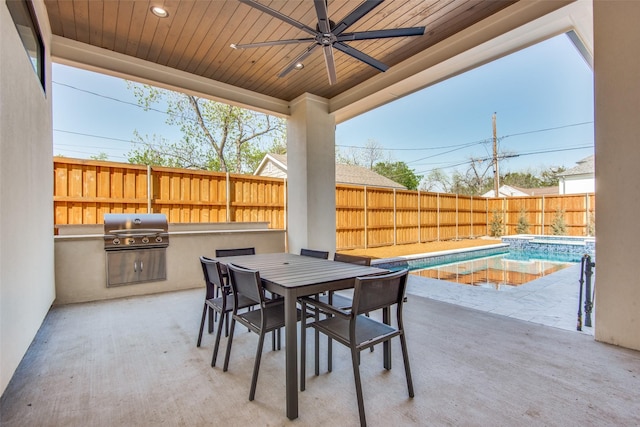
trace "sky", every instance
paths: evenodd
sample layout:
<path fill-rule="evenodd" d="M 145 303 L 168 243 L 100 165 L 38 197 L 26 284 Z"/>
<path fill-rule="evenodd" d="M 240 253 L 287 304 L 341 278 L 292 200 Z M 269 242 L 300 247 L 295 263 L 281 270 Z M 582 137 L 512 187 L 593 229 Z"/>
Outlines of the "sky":
<path fill-rule="evenodd" d="M 470 159 L 487 159 L 492 157 L 492 116 L 495 112 L 499 151 L 511 156 L 500 161 L 500 173 L 535 171 L 554 166 L 574 167 L 576 162 L 592 154 L 594 149 L 593 72 L 566 35 L 561 35 L 407 96 L 338 125 L 336 131 L 336 143 L 343 154 L 355 153 L 372 140 L 383 147 L 384 160 L 403 161 L 419 175 L 426 175 L 435 168 L 449 174 L 457 170 L 463 172 L 469 167 Z M 127 162 L 127 153 L 134 147 L 134 130 L 144 135 L 158 135 L 168 139 L 179 139 L 181 135 L 178 129 L 165 124 L 166 114 L 158 111 L 145 111 L 138 106 L 125 80 L 57 64 L 53 64 L 53 103 L 54 155 L 86 159 L 104 152 L 110 161 Z M 489 167 L 490 162 L 485 160 L 480 168 Z"/>

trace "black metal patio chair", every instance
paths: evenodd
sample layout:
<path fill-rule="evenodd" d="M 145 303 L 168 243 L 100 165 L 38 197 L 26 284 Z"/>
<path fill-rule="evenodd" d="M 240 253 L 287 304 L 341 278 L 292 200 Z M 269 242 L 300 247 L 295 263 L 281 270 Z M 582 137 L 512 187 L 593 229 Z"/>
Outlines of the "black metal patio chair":
<path fill-rule="evenodd" d="M 366 427 L 366 421 L 362 387 L 359 367 L 360 361 L 360 352 L 377 344 L 386 342 L 396 337 L 400 338 L 409 397 L 414 397 L 414 391 L 410 368 L 405 332 L 403 322 L 402 311 L 407 280 L 408 269 L 383 275 L 356 278 L 352 307 L 345 309 L 337 309 L 331 305 L 315 302 L 317 308 L 327 312 L 331 312 L 333 316 L 320 320 L 316 320 L 308 325 L 332 339 L 350 348 L 361 425 Z M 366 313 L 381 309 L 389 310 L 395 304 L 397 328 L 378 321 L 364 315 Z M 306 348 L 301 347 L 301 363 L 305 363 L 306 355 Z M 316 346 L 315 353 L 316 360 L 320 356 Z M 305 315 L 306 305 L 303 305 L 303 318 Z M 387 369 L 391 369 L 390 360 Z"/>
<path fill-rule="evenodd" d="M 265 296 L 265 292 L 260 278 L 259 271 L 247 269 L 232 264 L 228 264 L 229 277 L 234 297 L 234 307 L 231 322 L 229 339 L 228 339 L 223 371 L 227 372 L 233 341 L 235 323 L 238 322 L 245 326 L 251 331 L 259 335 L 249 396 L 250 401 L 254 400 L 264 340 L 266 333 L 278 331 L 285 326 L 284 307 L 284 299 L 268 300 Z M 254 310 L 242 313 L 238 311 L 240 297 L 245 297 L 258 304 Z M 306 345 L 306 341 L 302 333 L 301 345 Z M 301 317 L 301 311 L 298 309 L 298 322 Z"/>
<path fill-rule="evenodd" d="M 300 255 L 303 256 L 313 257 L 323 259 L 328 259 L 329 253 L 328 251 L 313 250 L 311 249 L 302 248 L 300 251 Z"/>
<path fill-rule="evenodd" d="M 309 309 L 318 322 L 320 313 L 330 317 L 331 313 L 323 312 L 322 308 L 317 307 L 312 303 L 319 301 L 324 304 L 330 305 L 334 308 L 346 308 L 352 306 L 352 300 L 348 297 L 330 291 L 327 295 L 314 295 L 300 298 L 300 304 L 310 303 L 310 306 L 304 308 Z M 350 255 L 334 253 L 334 261 L 367 266 L 371 266 L 371 258 L 363 256 Z M 332 341 L 330 337 L 328 339 L 328 371 L 332 372 Z M 314 367 L 315 375 L 319 375 L 319 359 L 316 358 Z M 316 348 L 319 348 L 319 333 L 316 329 L 314 338 Z M 305 385 L 304 375 L 301 375 L 300 384 L 301 391 L 304 391 Z M 305 373 L 306 366 L 302 366 L 302 373 Z M 370 350 L 373 351 L 373 346 Z"/>
<path fill-rule="evenodd" d="M 221 270 L 222 264 L 215 260 L 202 256 L 201 255 L 200 260 L 203 272 L 206 288 L 206 292 L 197 344 L 197 347 L 200 347 L 202 339 L 205 321 L 208 312 L 209 316 L 208 327 L 208 333 L 213 333 L 214 313 L 219 314 L 219 318 L 212 357 L 211 365 L 215 367 L 223 323 L 225 327 L 225 336 L 229 335 L 228 320 L 228 314 L 233 311 L 234 303 L 231 287 L 224 283 Z M 238 309 L 250 308 L 257 304 L 256 302 L 240 295 L 238 299 Z"/>

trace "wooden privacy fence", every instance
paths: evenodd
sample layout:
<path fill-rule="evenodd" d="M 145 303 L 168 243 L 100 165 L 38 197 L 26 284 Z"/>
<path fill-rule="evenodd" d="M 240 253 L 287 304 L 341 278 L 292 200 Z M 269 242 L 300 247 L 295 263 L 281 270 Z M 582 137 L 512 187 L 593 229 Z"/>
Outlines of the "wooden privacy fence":
<path fill-rule="evenodd" d="M 284 180 L 251 176 L 158 167 L 150 167 L 108 162 L 55 158 L 54 163 L 54 206 L 55 224 L 102 224 L 104 213 L 164 213 L 169 222 L 178 223 L 213 222 L 244 222 L 267 221 L 272 229 L 285 229 L 285 184 Z"/>
<path fill-rule="evenodd" d="M 170 223 L 210 222 L 244 222 L 265 221 L 274 229 L 286 229 L 286 180 L 282 179 L 158 167 L 149 167 L 109 162 L 54 158 L 54 224 L 100 224 L 105 213 L 164 213 Z M 336 231 L 337 249 L 358 248 L 468 238 L 490 235 L 494 218 L 502 218 L 505 235 L 515 234 L 520 219 L 523 215 L 529 224 L 528 234 L 552 234 L 552 225 L 557 215 L 562 214 L 568 235 L 590 235 L 594 232 L 595 194 L 493 198 L 349 185 L 336 185 Z"/>

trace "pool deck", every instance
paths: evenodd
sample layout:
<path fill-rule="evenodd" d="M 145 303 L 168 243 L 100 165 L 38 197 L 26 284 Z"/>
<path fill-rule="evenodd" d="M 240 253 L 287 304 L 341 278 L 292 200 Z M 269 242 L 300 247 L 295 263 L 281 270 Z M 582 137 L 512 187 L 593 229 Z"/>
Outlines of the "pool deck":
<path fill-rule="evenodd" d="M 579 295 L 580 264 L 576 264 L 560 271 L 516 287 L 502 286 L 499 290 L 489 287 L 471 286 L 411 275 L 408 282 L 407 294 L 411 294 L 496 314 L 585 334 L 593 335 L 593 327 L 585 327 L 584 299 L 583 303 L 582 332 L 577 331 L 577 318 Z M 591 320 L 595 324 L 595 304 Z M 592 286 L 595 285 L 595 270 L 592 279 Z"/>

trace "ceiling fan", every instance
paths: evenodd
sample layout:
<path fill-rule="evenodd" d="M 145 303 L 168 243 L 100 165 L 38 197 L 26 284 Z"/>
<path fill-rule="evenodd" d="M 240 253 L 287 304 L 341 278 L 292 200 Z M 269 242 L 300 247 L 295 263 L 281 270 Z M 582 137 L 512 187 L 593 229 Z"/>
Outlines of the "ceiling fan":
<path fill-rule="evenodd" d="M 254 0 L 238 0 L 241 2 L 259 10 L 287 23 L 307 33 L 313 37 L 284 40 L 270 41 L 242 44 L 232 44 L 231 47 L 235 49 L 242 49 L 310 42 L 311 44 L 297 57 L 281 71 L 278 77 L 283 77 L 293 70 L 299 67 L 303 60 L 320 46 L 323 50 L 329 82 L 332 86 L 337 80 L 333 49 L 334 48 L 383 72 L 387 70 L 388 66 L 372 57 L 344 43 L 347 41 L 364 40 L 424 35 L 425 27 L 421 27 L 375 30 L 350 33 L 344 33 L 348 28 L 384 1 L 385 0 L 366 0 L 337 24 L 329 19 L 327 0 L 313 0 L 318 20 L 316 28 L 312 28 Z"/>

